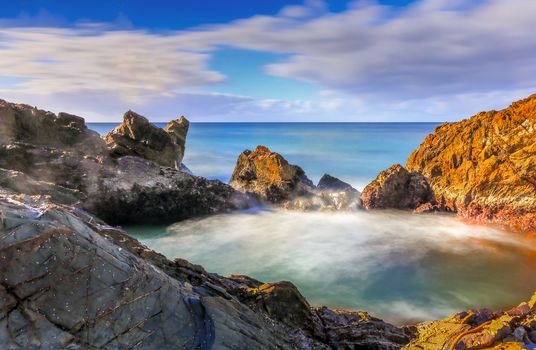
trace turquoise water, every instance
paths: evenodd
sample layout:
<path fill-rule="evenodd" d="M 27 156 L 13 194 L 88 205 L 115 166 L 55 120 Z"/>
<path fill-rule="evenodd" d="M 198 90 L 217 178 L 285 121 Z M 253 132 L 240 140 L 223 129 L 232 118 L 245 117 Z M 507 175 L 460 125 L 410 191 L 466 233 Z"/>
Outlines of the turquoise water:
<path fill-rule="evenodd" d="M 127 231 L 149 247 L 171 258 L 181 257 L 202 265 L 209 271 L 223 274 L 246 274 L 263 281 L 291 280 L 312 304 L 366 311 L 392 322 L 400 324 L 442 318 L 453 312 L 475 307 L 506 308 L 528 299 L 536 287 L 536 250 L 533 240 L 495 227 L 467 224 L 450 215 L 418 215 L 397 211 L 384 211 L 348 213 L 307 213 L 272 210 L 253 210 L 184 221 L 173 225 L 146 227 L 127 227 Z M 246 148 L 252 149 L 260 143 L 280 153 L 291 162 L 301 166 L 312 180 L 316 181 L 326 172 L 338 177 L 361 189 L 382 170 L 394 163 L 404 163 L 407 157 L 437 125 L 416 123 L 354 124 L 197 124 L 193 123 L 188 136 L 184 162 L 195 174 L 227 181 L 233 170 L 237 156 Z M 113 128 L 116 124 L 91 124 L 90 127 L 104 134 Z"/>
<path fill-rule="evenodd" d="M 192 123 L 187 138 L 184 162 L 195 174 L 212 179 L 217 179 L 227 182 L 231 175 L 238 155 L 245 149 L 252 149 L 261 144 L 282 155 L 290 162 L 301 166 L 309 177 L 316 183 L 324 173 L 328 173 L 350 183 L 360 190 L 375 177 L 378 172 L 395 163 L 404 164 L 407 157 L 423 141 L 425 136 L 433 131 L 438 123 Z M 107 124 L 89 123 L 90 128 L 104 134 L 111 130 L 116 124 Z M 156 123 L 162 128 L 166 123 Z"/>

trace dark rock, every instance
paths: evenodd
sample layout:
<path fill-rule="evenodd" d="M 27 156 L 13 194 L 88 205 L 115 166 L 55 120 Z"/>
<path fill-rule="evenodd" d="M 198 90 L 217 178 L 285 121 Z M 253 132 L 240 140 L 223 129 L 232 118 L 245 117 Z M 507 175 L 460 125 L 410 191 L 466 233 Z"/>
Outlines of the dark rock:
<path fill-rule="evenodd" d="M 263 317 L 256 314 L 236 300 L 229 300 L 208 292 L 198 294 L 189 283 L 173 278 L 134 254 L 106 238 L 106 233 L 112 230 L 96 221 L 86 222 L 87 216 L 61 207 L 50 205 L 36 209 L 22 203 L 8 202 L 0 198 L 1 221 L 0 226 L 0 246 L 2 250 L 0 269 L 0 314 L 5 315 L 0 321 L 0 349 L 37 348 L 57 349 L 62 348 L 102 348 L 177 349 L 181 348 L 201 349 L 222 348 L 245 349 L 264 348 L 269 349 L 292 348 L 293 344 L 283 327 L 271 324 Z"/>
<path fill-rule="evenodd" d="M 318 189 L 320 189 L 332 191 L 344 191 L 357 192 L 357 190 L 351 186 L 351 185 L 343 181 L 328 174 L 324 174 L 320 180 L 317 186 Z"/>
<path fill-rule="evenodd" d="M 77 205 L 90 211 L 115 224 L 123 223 L 176 221 L 191 217 L 244 208 L 248 206 L 247 197 L 218 181 L 210 181 L 187 173 L 185 166 L 179 171 L 139 157 L 126 156 L 115 159 L 111 158 L 105 142 L 95 132 L 88 130 L 82 118 L 64 113 L 57 115 L 31 107 L 0 101 L 0 170 L 0 185 L 16 193 L 49 196 L 51 200 L 57 203 Z M 124 149 L 126 153 L 135 151 L 146 158 L 179 162 L 182 157 L 188 124 L 185 118 L 170 122 L 165 130 L 153 126 L 144 118 L 130 111 L 125 116 L 125 121 L 110 138 L 114 141 L 111 146 Z M 160 145 L 164 151 L 157 153 Z"/>
<path fill-rule="evenodd" d="M 111 223 L 151 223 L 174 222 L 192 217 L 248 208 L 248 202 L 246 196 L 220 181 L 207 179 L 190 175 L 172 168 L 163 168 L 152 162 L 136 157 L 127 156 L 118 159 L 116 166 L 101 173 L 99 180 L 88 193 L 87 198 L 79 205 L 84 209 Z"/>
<path fill-rule="evenodd" d="M 434 194 L 423 175 L 409 172 L 399 164 L 396 164 L 381 172 L 373 182 L 366 186 L 361 196 L 362 204 L 366 209 L 381 208 L 392 208 L 409 210 L 413 210 L 426 203 L 436 204 Z"/>
<path fill-rule="evenodd" d="M 390 350 L 399 349 L 404 345 L 408 343 L 413 335 L 411 328 L 399 328 L 384 322 L 382 320 L 372 317 L 367 312 L 357 312 L 342 310 L 332 310 L 325 307 L 315 308 L 315 312 L 321 320 L 325 328 L 325 335 L 333 349 L 371 349 Z"/>

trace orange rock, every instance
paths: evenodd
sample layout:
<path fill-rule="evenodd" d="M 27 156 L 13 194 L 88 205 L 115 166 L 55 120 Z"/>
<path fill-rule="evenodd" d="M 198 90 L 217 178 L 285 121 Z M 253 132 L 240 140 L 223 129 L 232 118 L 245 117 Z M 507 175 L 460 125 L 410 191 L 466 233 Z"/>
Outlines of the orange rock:
<path fill-rule="evenodd" d="M 536 231 L 536 93 L 527 98 L 514 103 L 507 108 L 500 111 L 482 112 L 468 119 L 454 123 L 446 123 L 438 127 L 432 134 L 428 135 L 419 148 L 411 154 L 407 161 L 406 167 L 410 171 L 422 173 L 428 180 L 438 200 L 444 200 L 447 206 L 456 211 L 463 217 L 483 221 L 502 223 L 520 231 Z"/>

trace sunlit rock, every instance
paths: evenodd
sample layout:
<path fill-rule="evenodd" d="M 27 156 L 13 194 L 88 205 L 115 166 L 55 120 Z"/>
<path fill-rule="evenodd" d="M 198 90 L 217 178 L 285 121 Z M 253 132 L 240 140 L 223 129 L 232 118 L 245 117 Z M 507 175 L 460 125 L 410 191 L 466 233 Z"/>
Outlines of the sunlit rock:
<path fill-rule="evenodd" d="M 536 94 L 514 103 L 507 108 L 499 111 L 482 112 L 466 120 L 441 125 L 432 134 L 428 135 L 420 147 L 409 156 L 406 166 L 409 171 L 423 173 L 439 200 L 443 199 L 446 205 L 463 217 L 506 224 L 515 229 L 526 231 L 536 230 Z"/>
<path fill-rule="evenodd" d="M 148 119 L 132 111 L 129 111 L 124 114 L 122 123 L 105 136 L 105 140 L 110 150 L 110 154 L 114 157 L 119 157 L 128 155 L 132 156 L 136 156 L 153 161 L 161 165 L 179 169 L 181 163 L 184 155 L 186 135 L 189 127 L 189 123 L 183 116 L 178 120 L 171 121 L 164 129 L 162 129 L 150 123 Z"/>

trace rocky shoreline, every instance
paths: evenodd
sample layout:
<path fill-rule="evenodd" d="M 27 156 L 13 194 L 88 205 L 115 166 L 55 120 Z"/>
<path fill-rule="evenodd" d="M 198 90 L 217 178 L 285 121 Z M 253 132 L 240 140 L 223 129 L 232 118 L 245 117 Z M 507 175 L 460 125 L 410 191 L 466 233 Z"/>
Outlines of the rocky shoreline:
<path fill-rule="evenodd" d="M 440 320 L 399 328 L 361 312 L 312 307 L 291 282 L 262 283 L 244 275 L 219 276 L 181 259 L 171 261 L 144 246 L 113 224 L 167 222 L 269 204 L 292 210 L 346 210 L 394 208 L 417 212 L 452 211 L 463 217 L 507 225 L 521 232 L 536 231 L 536 200 L 534 183 L 536 167 L 536 94 L 502 111 L 481 113 L 463 122 L 441 125 L 409 158 L 405 168 L 396 164 L 380 174 L 362 193 L 327 173 L 315 186 L 300 167 L 288 163 L 282 156 L 263 146 L 240 154 L 229 185 L 190 174 L 182 163 L 189 123 L 184 117 L 170 122 L 163 130 L 151 124 L 147 119 L 131 111 L 125 113 L 123 123 L 103 138 L 87 128 L 83 118 L 64 113 L 57 115 L 30 106 L 0 101 L 0 278 L 0 348 L 147 349 L 444 349 L 522 348 L 536 341 L 536 297 L 506 312 L 471 310 Z"/>

